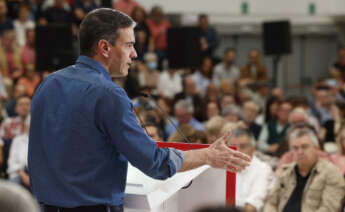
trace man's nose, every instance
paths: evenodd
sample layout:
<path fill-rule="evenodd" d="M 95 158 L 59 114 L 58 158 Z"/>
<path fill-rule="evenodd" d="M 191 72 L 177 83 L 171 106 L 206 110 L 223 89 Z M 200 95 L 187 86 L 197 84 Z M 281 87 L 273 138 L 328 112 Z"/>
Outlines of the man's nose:
<path fill-rule="evenodd" d="M 130 57 L 133 58 L 137 58 L 137 53 L 135 49 L 133 47 Z"/>

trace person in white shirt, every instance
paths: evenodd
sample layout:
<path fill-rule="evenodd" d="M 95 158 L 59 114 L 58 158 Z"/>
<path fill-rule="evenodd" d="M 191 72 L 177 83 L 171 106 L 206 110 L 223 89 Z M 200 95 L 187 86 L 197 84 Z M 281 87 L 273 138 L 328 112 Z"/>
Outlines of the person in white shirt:
<path fill-rule="evenodd" d="M 274 181 L 274 174 L 272 170 L 269 165 L 254 156 L 256 141 L 249 129 L 240 127 L 234 129 L 228 143 L 230 145 L 237 147 L 237 150 L 248 155 L 252 158 L 251 164 L 245 169 L 237 174 L 236 179 L 236 206 L 244 208 L 244 211 L 261 211 L 264 205 L 264 201 L 268 193 L 270 188 L 272 188 Z"/>
<path fill-rule="evenodd" d="M 227 48 L 224 53 L 224 57 L 222 62 L 217 64 L 214 69 L 213 80 L 213 82 L 217 85 L 219 85 L 220 81 L 224 79 L 229 79 L 233 82 L 236 82 L 240 77 L 240 71 L 239 67 L 234 64 L 235 59 L 236 55 L 235 49 L 231 48 Z"/>
<path fill-rule="evenodd" d="M 182 92 L 183 88 L 182 87 L 182 81 L 181 72 L 177 70 L 169 68 L 169 69 L 164 71 L 160 73 L 158 87 L 158 92 L 163 96 L 173 99 L 175 95 L 176 94 Z"/>
<path fill-rule="evenodd" d="M 24 46 L 26 42 L 26 30 L 28 29 L 32 29 L 35 27 L 35 23 L 33 21 L 29 20 L 30 10 L 29 5 L 25 4 L 21 4 L 19 8 L 18 17 L 15 21 L 14 19 L 14 26 L 16 34 L 17 44 L 18 42 L 19 46 Z"/>
<path fill-rule="evenodd" d="M 201 65 L 199 70 L 195 71 L 192 75 L 196 83 L 197 88 L 200 92 L 202 96 L 204 98 L 208 87 L 211 82 L 212 84 L 213 69 L 213 65 L 212 58 L 208 57 L 204 57 L 201 62 Z"/>
<path fill-rule="evenodd" d="M 8 173 L 10 181 L 20 184 L 28 188 L 30 187 L 30 181 L 29 176 L 27 172 L 27 168 L 28 146 L 28 132 L 25 133 L 17 136 L 13 139 L 9 154 L 8 165 L 7 173 Z"/>

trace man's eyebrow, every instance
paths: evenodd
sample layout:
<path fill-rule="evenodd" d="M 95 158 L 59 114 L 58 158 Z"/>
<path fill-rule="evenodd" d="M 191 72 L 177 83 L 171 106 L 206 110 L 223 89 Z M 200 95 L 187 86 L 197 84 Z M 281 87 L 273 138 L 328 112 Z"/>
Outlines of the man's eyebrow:
<path fill-rule="evenodd" d="M 129 41 L 131 42 L 126 42 L 126 44 L 133 44 L 134 46 L 135 42 L 136 41 Z"/>

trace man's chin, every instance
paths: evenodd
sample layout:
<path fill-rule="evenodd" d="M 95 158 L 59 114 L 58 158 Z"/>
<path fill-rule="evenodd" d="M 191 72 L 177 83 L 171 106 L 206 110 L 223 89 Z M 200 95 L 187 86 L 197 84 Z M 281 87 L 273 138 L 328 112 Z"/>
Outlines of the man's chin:
<path fill-rule="evenodd" d="M 110 75 L 112 79 L 113 78 L 122 78 L 127 76 L 128 74 L 128 69 L 124 70 L 123 70 L 117 73 L 114 73 Z"/>

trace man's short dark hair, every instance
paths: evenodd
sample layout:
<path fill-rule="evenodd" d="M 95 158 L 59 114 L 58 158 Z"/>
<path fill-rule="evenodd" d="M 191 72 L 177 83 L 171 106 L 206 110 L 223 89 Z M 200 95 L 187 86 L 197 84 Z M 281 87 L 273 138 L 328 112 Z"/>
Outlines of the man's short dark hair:
<path fill-rule="evenodd" d="M 208 15 L 206 13 L 202 13 L 198 15 L 198 19 L 199 21 L 204 18 L 207 19 L 208 19 Z"/>
<path fill-rule="evenodd" d="M 125 14 L 121 12 L 112 9 L 106 8 L 100 8 L 92 11 L 85 17 L 81 23 L 80 28 L 79 34 L 80 50 L 80 55 L 93 56 L 97 45 L 99 40 L 103 39 L 114 45 L 116 40 L 118 36 L 118 30 L 122 28 L 133 27 L 136 25 L 132 18 Z"/>
<path fill-rule="evenodd" d="M 232 52 L 236 53 L 236 49 L 231 47 L 229 47 L 224 50 L 224 55 L 229 54 L 227 53 Z"/>

